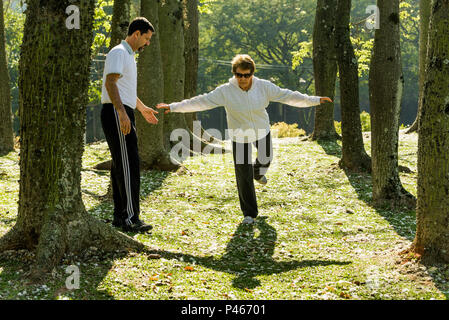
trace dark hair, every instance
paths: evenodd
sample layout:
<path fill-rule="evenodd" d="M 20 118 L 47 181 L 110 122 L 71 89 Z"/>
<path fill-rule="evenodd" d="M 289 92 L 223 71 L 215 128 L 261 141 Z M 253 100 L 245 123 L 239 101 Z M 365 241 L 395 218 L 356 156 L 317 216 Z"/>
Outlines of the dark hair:
<path fill-rule="evenodd" d="M 138 31 L 142 34 L 144 34 L 148 32 L 148 31 L 155 32 L 155 30 L 153 26 L 146 18 L 142 17 L 137 17 L 129 24 L 128 31 L 128 36 L 131 36 L 134 32 Z"/>
<path fill-rule="evenodd" d="M 237 54 L 233 59 L 231 63 L 232 65 L 232 71 L 234 74 L 237 70 L 237 68 L 241 68 L 243 70 L 250 70 L 252 74 L 253 73 L 255 72 L 256 68 L 255 64 L 253 60 L 249 55 L 245 54 Z"/>

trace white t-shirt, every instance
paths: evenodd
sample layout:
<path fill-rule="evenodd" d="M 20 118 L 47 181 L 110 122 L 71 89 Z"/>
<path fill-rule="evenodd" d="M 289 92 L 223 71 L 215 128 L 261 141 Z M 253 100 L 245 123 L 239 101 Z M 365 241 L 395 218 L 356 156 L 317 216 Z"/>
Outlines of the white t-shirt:
<path fill-rule="evenodd" d="M 120 44 L 111 49 L 106 58 L 103 76 L 102 93 L 101 104 L 112 103 L 105 86 L 106 80 L 106 76 L 109 74 L 119 74 L 121 75 L 117 82 L 118 91 L 123 104 L 135 109 L 137 101 L 137 68 L 135 59 L 135 55 L 128 43 L 124 39 Z"/>

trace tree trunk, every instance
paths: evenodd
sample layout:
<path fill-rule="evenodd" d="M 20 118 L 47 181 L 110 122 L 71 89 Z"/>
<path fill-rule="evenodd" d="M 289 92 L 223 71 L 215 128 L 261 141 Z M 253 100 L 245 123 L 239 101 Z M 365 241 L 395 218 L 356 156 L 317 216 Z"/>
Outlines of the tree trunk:
<path fill-rule="evenodd" d="M 187 99 L 196 96 L 197 92 L 198 67 L 199 61 L 199 23 L 198 0 L 183 0 L 184 20 L 184 49 L 185 71 L 185 75 L 184 98 Z M 198 145 L 202 151 L 211 141 L 219 142 L 204 131 L 203 127 L 194 128 L 193 122 L 198 120 L 196 113 L 184 113 L 188 130 L 190 131 L 190 146 L 194 146 Z"/>
<path fill-rule="evenodd" d="M 420 0 L 420 8 L 419 12 L 420 18 L 420 24 L 419 47 L 419 99 L 417 115 L 415 120 L 411 127 L 405 133 L 410 133 L 414 132 L 418 130 L 418 126 L 420 114 L 422 109 L 421 98 L 423 94 L 423 87 L 425 79 L 426 73 L 426 68 L 425 70 L 426 63 L 427 49 L 428 33 L 430 17 L 431 0 Z"/>
<path fill-rule="evenodd" d="M 121 43 L 122 40 L 126 38 L 130 21 L 130 0 L 114 0 L 113 12 L 111 26 L 111 37 L 109 49 L 111 49 L 117 45 Z"/>
<path fill-rule="evenodd" d="M 134 249 L 139 250 L 145 247 L 141 244 L 88 215 L 83 204 L 81 196 L 81 174 L 82 156 L 84 147 L 83 140 L 85 129 L 91 46 L 93 37 L 92 30 L 94 2 L 89 0 L 82 0 L 77 3 L 80 15 L 80 29 L 65 29 L 66 16 L 64 11 L 72 2 L 68 0 L 50 0 L 45 2 L 37 0 L 28 0 L 27 4 L 26 19 L 19 68 L 19 83 L 21 99 L 20 112 L 21 123 L 20 130 L 21 145 L 20 164 L 20 186 L 18 215 L 16 224 L 0 241 L 0 251 L 11 249 L 36 249 L 36 264 L 34 276 L 39 277 L 42 272 L 51 270 L 54 265 L 58 264 L 65 253 L 79 253 L 92 245 L 108 250 Z"/>
<path fill-rule="evenodd" d="M 315 86 L 315 94 L 318 96 L 327 96 L 334 100 L 335 85 L 337 70 L 336 56 L 334 44 L 334 32 L 336 4 L 336 0 L 318 0 L 313 34 L 313 59 Z M 326 103 L 315 109 L 315 121 L 314 130 L 311 136 L 312 140 L 329 140 L 336 139 L 339 135 L 335 132 L 333 109 L 333 103 Z"/>
<path fill-rule="evenodd" d="M 139 54 L 138 65 L 138 95 L 142 102 L 150 107 L 154 107 L 158 103 L 164 101 L 164 77 L 162 67 L 158 10 L 158 2 L 151 0 L 141 0 L 141 15 L 146 17 L 152 23 L 156 30 L 152 37 L 150 46 L 146 48 L 143 52 Z M 159 120 L 158 125 L 149 125 L 139 112 L 136 112 L 136 123 L 138 138 L 138 146 L 142 169 L 149 169 L 153 168 L 163 170 L 174 170 L 180 167 L 171 163 L 167 150 L 164 145 L 163 132 L 165 116 L 161 110 L 157 116 Z"/>
<path fill-rule="evenodd" d="M 9 77 L 6 55 L 3 10 L 3 1 L 0 1 L 0 124 L 1 122 L 0 131 L 0 155 L 4 155 L 14 150 L 14 137 L 12 123 L 12 116 L 11 101 Z"/>
<path fill-rule="evenodd" d="M 183 0 L 184 20 L 184 49 L 185 71 L 185 77 L 184 98 L 187 99 L 196 96 L 197 90 L 197 79 L 199 55 L 199 28 L 198 24 L 199 20 L 198 5 L 198 0 Z M 185 115 L 188 128 L 193 132 L 193 122 L 196 118 L 194 113 L 186 113 Z"/>
<path fill-rule="evenodd" d="M 183 18 L 184 22 L 183 26 L 184 36 L 184 51 L 185 71 L 185 75 L 184 98 L 187 99 L 196 96 L 197 90 L 197 76 L 199 60 L 199 25 L 198 0 L 182 0 L 183 4 Z M 192 147 L 196 143 L 201 146 L 201 151 L 205 145 L 201 138 L 201 130 L 199 130 L 199 136 L 195 134 L 195 130 L 193 123 L 197 118 L 195 113 L 184 113 L 187 127 L 190 132 L 190 144 Z"/>
<path fill-rule="evenodd" d="M 184 48 L 183 7 L 181 2 L 176 0 L 165 0 L 160 3 L 159 11 L 160 42 L 164 80 L 164 102 L 168 103 L 180 101 L 184 99 L 185 74 Z M 164 140 L 166 148 L 170 149 L 172 145 L 178 143 L 175 141 L 170 142 L 170 136 L 174 130 L 181 129 L 188 130 L 184 114 L 170 113 L 164 119 Z M 191 146 L 184 146 L 188 148 Z"/>
<path fill-rule="evenodd" d="M 426 63 L 427 74 L 425 80 L 422 107 L 422 112 L 419 122 L 418 155 L 418 174 L 417 229 L 413 247 L 415 251 L 431 261 L 444 262 L 449 262 L 449 126 L 449 65 L 448 61 L 449 43 L 449 0 L 433 0 L 431 10 L 429 40 L 429 48 Z"/>
<path fill-rule="evenodd" d="M 121 43 L 122 40 L 126 38 L 129 24 L 130 14 L 130 0 L 114 0 L 113 8 L 113 12 L 111 26 L 111 37 L 110 41 L 109 50 Z M 112 177 L 110 177 L 109 186 L 108 184 L 107 193 L 103 196 L 112 200 Z M 108 164 L 102 163 L 98 165 L 98 167 L 105 166 L 105 165 L 109 166 L 109 171 L 113 160 L 108 160 Z"/>
<path fill-rule="evenodd" d="M 375 30 L 375 37 L 369 77 L 370 104 L 371 108 L 372 148 L 372 167 L 373 199 L 375 203 L 380 204 L 385 201 L 393 201 L 400 200 L 401 203 L 413 205 L 413 196 L 404 189 L 399 178 L 398 167 L 398 149 L 399 117 L 404 81 L 401 63 L 399 20 L 399 0 L 386 1 L 380 0 L 377 3 L 380 13 L 380 28 Z"/>
<path fill-rule="evenodd" d="M 359 103 L 359 92 L 358 65 L 350 38 L 350 31 L 349 27 L 351 7 L 351 0 L 338 0 L 337 12 L 336 29 L 336 49 L 340 81 L 341 108 L 342 146 L 342 157 L 340 161 L 340 166 L 350 170 L 359 172 L 363 171 L 367 172 L 371 172 L 371 160 L 365 151 L 363 141 L 361 127 Z"/>

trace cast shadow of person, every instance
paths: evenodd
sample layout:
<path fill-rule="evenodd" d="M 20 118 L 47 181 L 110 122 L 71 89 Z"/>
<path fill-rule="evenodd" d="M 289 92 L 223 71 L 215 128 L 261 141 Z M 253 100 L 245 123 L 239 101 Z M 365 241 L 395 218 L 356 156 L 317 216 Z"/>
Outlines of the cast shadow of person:
<path fill-rule="evenodd" d="M 277 237 L 277 233 L 275 229 L 266 222 L 267 217 L 262 216 L 257 218 L 254 225 L 248 225 L 241 223 L 237 228 L 226 248 L 225 254 L 218 259 L 214 256 L 198 257 L 186 254 L 170 253 L 166 251 L 157 252 L 163 257 L 185 261 L 193 260 L 198 264 L 216 271 L 225 272 L 236 276 L 232 282 L 233 286 L 240 289 L 253 289 L 261 285 L 261 281 L 256 278 L 262 275 L 267 275 L 278 274 L 299 268 L 332 265 L 343 265 L 351 263 L 346 261 L 321 260 L 283 261 L 278 261 L 273 258 Z"/>

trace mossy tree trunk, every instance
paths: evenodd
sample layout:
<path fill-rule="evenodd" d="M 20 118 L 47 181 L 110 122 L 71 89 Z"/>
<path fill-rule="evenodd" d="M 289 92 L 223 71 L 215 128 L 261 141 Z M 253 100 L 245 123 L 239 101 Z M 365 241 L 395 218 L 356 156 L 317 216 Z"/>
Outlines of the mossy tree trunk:
<path fill-rule="evenodd" d="M 341 108 L 342 144 L 342 157 L 340 161 L 340 166 L 349 170 L 361 172 L 362 171 L 371 172 L 371 160 L 364 148 L 360 117 L 359 100 L 358 65 L 350 38 L 350 31 L 349 27 L 351 7 L 351 0 L 337 0 L 338 4 L 337 8 L 336 31 L 336 49 L 340 80 Z"/>
<path fill-rule="evenodd" d="M 336 77 L 337 71 L 337 66 L 335 48 L 335 35 L 334 31 L 336 7 L 336 0 L 318 0 L 317 4 L 314 28 L 313 33 L 313 59 L 315 86 L 315 94 L 319 96 L 326 96 L 334 99 Z M 334 124 L 334 107 L 333 103 L 325 103 L 315 109 L 314 131 L 311 136 L 312 140 L 332 140 L 338 137 Z"/>
<path fill-rule="evenodd" d="M 399 118 L 404 82 L 401 61 L 399 19 L 399 0 L 386 1 L 378 0 L 377 4 L 380 12 L 380 28 L 375 30 L 375 38 L 369 76 L 369 83 L 372 137 L 371 143 L 373 198 L 375 203 L 380 204 L 384 202 L 401 203 L 413 205 L 414 197 L 404 189 L 399 178 L 398 163 L 398 148 Z"/>
<path fill-rule="evenodd" d="M 183 8 L 182 2 L 177 0 L 161 0 L 159 6 L 159 18 L 160 42 L 162 62 L 162 66 L 164 77 L 164 102 L 169 103 L 184 100 L 185 75 L 184 46 Z M 170 149 L 172 145 L 178 142 L 170 142 L 170 135 L 176 129 L 183 129 L 188 130 L 185 115 L 181 113 L 170 113 L 164 119 L 164 141 L 166 148 Z"/>
<path fill-rule="evenodd" d="M 111 26 L 111 32 L 110 49 L 121 43 L 121 41 L 125 39 L 127 35 L 129 23 L 130 23 L 130 0 L 114 0 L 113 12 Z"/>
<path fill-rule="evenodd" d="M 183 6 L 184 14 L 183 12 L 184 26 L 184 49 L 185 71 L 185 75 L 184 98 L 187 99 L 196 96 L 197 90 L 198 69 L 199 59 L 199 28 L 198 24 L 199 20 L 198 5 L 198 0 L 183 0 Z M 186 113 L 185 115 L 188 128 L 193 132 L 193 121 L 197 119 L 195 113 Z"/>
<path fill-rule="evenodd" d="M 138 96 L 146 106 L 153 107 L 157 104 L 164 101 L 164 77 L 162 67 L 158 10 L 158 2 L 153 0 L 141 0 L 141 15 L 145 17 L 152 23 L 156 30 L 152 37 L 150 46 L 146 48 L 143 52 L 139 54 L 138 63 Z M 169 158 L 169 154 L 164 145 L 163 133 L 164 123 L 164 113 L 160 111 L 157 117 L 159 121 L 157 125 L 149 125 L 139 112 L 136 112 L 136 123 L 138 138 L 138 146 L 142 169 L 147 169 L 154 168 L 162 170 L 173 170 L 179 167 L 171 163 Z"/>
<path fill-rule="evenodd" d="M 430 261 L 449 263 L 449 129 L 449 56 L 449 0 L 433 0 L 431 10 L 429 40 L 429 48 L 426 63 L 427 74 L 425 79 L 422 106 L 422 112 L 419 122 L 418 155 L 418 175 L 417 226 L 416 235 L 413 246 L 415 251 Z"/>
<path fill-rule="evenodd" d="M 427 49 L 428 33 L 430 17 L 431 0 L 420 0 L 419 9 L 420 24 L 419 43 L 419 98 L 418 109 L 416 118 L 414 122 L 411 126 L 405 133 L 411 133 L 417 131 L 418 127 L 419 119 L 422 107 L 421 98 L 423 93 L 423 89 L 426 73 L 426 68 L 425 70 L 426 63 Z"/>
<path fill-rule="evenodd" d="M 67 18 L 66 9 L 72 2 L 68 0 L 51 0 L 47 1 L 29 0 L 27 4 L 26 19 L 19 68 L 19 82 L 21 101 L 19 112 L 21 118 L 20 135 L 21 141 L 20 164 L 20 183 L 18 217 L 15 225 L 0 241 L 0 250 L 27 248 L 31 250 L 36 249 L 36 259 L 35 276 L 52 269 L 60 260 L 65 253 L 80 253 L 86 248 L 92 245 L 108 250 L 134 249 L 139 250 L 145 248 L 141 244 L 90 216 L 86 211 L 81 196 L 81 160 L 84 147 L 83 138 L 86 122 L 86 112 L 91 46 L 93 37 L 92 30 L 94 2 L 89 0 L 82 0 L 77 3 L 80 14 L 80 29 L 67 29 L 65 23 Z"/>
<path fill-rule="evenodd" d="M 187 99 L 197 95 L 198 66 L 199 62 L 199 21 L 198 0 L 183 0 L 184 39 L 184 49 L 185 75 L 184 98 Z M 213 141 L 210 135 L 204 131 L 203 127 L 197 128 L 193 128 L 193 122 L 197 120 L 197 116 L 196 113 L 185 113 L 186 124 L 189 131 L 191 139 L 190 144 L 192 147 L 196 144 L 200 145 L 202 151 L 208 143 Z"/>
<path fill-rule="evenodd" d="M 10 96 L 10 81 L 8 71 L 6 55 L 5 34 L 3 12 L 3 1 L 0 1 L 0 124 L 1 122 L 0 131 L 0 156 L 14 150 L 14 137 L 12 123 L 11 94 Z"/>
<path fill-rule="evenodd" d="M 130 0 L 114 0 L 113 8 L 113 12 L 111 26 L 111 38 L 110 42 L 109 49 L 110 50 L 117 45 L 121 43 L 122 40 L 126 38 L 129 24 L 130 14 Z M 110 180 L 105 197 L 112 198 L 112 180 Z M 109 161 L 101 163 L 96 167 L 99 168 L 102 166 L 107 166 L 109 171 L 112 163 L 111 159 Z"/>

